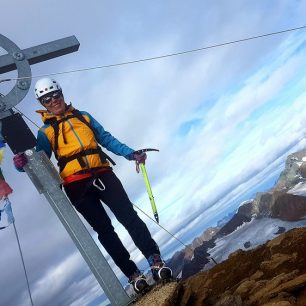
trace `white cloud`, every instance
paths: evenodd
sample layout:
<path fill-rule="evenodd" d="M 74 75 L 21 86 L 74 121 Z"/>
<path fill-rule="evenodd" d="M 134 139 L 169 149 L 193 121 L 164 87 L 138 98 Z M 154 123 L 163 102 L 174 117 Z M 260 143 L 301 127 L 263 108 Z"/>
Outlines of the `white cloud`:
<path fill-rule="evenodd" d="M 132 65 L 58 76 L 67 99 L 79 108 L 89 111 L 113 134 L 133 148 L 156 147 L 161 152 L 149 154 L 147 167 L 162 225 L 179 238 L 191 239 L 187 233 L 200 232 L 218 215 L 239 204 L 234 201 L 257 187 L 262 181 L 279 173 L 287 153 L 304 146 L 305 122 L 304 108 L 305 94 L 304 38 L 302 30 L 300 35 L 285 34 L 191 54 Z M 47 12 L 39 1 L 32 0 L 30 8 L 15 11 L 15 4 L 6 0 L 2 7 L 5 12 L 0 22 L 3 33 L 23 48 L 75 34 L 82 45 L 77 53 L 32 66 L 33 75 L 108 64 L 174 52 L 284 29 L 304 21 L 305 3 L 285 1 L 258 1 L 251 4 L 240 1 L 213 3 L 194 1 L 190 4 L 158 1 L 151 5 L 136 0 L 132 3 L 99 1 L 76 4 L 72 1 L 65 1 L 60 7 L 52 2 Z M 12 154 L 8 153 L 3 165 L 4 175 L 15 190 L 11 198 L 35 300 L 44 305 L 90 305 L 101 293 L 85 264 L 76 253 L 75 247 L 43 197 L 38 195 L 25 175 L 16 173 L 11 164 Z M 23 305 L 16 293 L 26 301 L 26 289 L 18 256 L 16 252 L 14 234 L 10 228 L 0 233 L 0 243 L 4 246 L 0 260 L 3 278 L 2 287 L 13 284 L 0 298 L 0 305 Z M 135 175 L 134 164 L 115 156 L 117 165 L 115 169 L 132 200 L 152 217 L 152 213 L 141 174 Z M 165 253 L 179 243 L 139 212 Z M 18 107 L 40 126 L 40 118 L 33 112 L 38 105 L 31 92 Z M 133 258 L 143 266 L 147 267 L 142 255 L 134 246 L 127 233 L 114 222 L 119 233 Z M 122 273 L 114 267 L 116 274 L 122 278 Z M 27 31 L 19 31 L 26 23 Z M 192 120 L 198 120 L 191 126 Z"/>

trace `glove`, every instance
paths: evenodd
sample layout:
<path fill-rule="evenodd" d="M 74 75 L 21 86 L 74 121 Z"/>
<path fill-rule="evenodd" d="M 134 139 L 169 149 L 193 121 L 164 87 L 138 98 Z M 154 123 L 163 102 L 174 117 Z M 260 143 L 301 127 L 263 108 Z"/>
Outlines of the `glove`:
<path fill-rule="evenodd" d="M 145 163 L 145 161 L 147 157 L 146 153 L 142 152 L 144 153 L 133 153 L 133 158 L 138 164 L 143 163 Z"/>
<path fill-rule="evenodd" d="M 139 164 L 145 164 L 145 161 L 147 157 L 146 153 L 142 152 L 144 153 L 133 153 L 133 160 L 135 160 L 136 164 L 136 172 L 139 173 Z"/>
<path fill-rule="evenodd" d="M 23 168 L 27 163 L 28 162 L 26 156 L 25 157 L 24 153 L 18 153 L 13 157 L 13 161 L 15 166 L 17 170 L 19 170 L 23 169 Z"/>

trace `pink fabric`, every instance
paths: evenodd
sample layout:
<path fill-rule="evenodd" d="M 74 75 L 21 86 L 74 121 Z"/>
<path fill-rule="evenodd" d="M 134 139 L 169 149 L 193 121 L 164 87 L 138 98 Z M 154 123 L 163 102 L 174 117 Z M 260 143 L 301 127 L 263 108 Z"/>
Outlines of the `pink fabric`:
<path fill-rule="evenodd" d="M 0 181 L 0 201 L 3 198 L 7 197 L 7 196 L 13 192 L 12 188 L 5 182 L 7 181 L 1 180 Z"/>

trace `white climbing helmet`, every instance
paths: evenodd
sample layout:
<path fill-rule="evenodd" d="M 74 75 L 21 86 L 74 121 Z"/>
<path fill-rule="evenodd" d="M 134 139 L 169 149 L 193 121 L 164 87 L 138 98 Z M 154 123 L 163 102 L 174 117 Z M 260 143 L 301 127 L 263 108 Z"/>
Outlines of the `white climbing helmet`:
<path fill-rule="evenodd" d="M 53 79 L 47 77 L 45 78 L 40 79 L 36 82 L 34 90 L 36 98 L 39 99 L 43 96 L 49 93 L 56 91 L 61 90 L 61 87 L 57 81 Z"/>

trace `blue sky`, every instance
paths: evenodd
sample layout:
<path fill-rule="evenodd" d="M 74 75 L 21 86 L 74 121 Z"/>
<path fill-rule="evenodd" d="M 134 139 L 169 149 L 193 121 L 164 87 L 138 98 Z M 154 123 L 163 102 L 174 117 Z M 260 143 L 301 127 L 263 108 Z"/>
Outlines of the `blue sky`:
<path fill-rule="evenodd" d="M 156 147 L 161 152 L 149 154 L 147 168 L 160 217 L 160 223 L 187 244 L 198 234 L 238 207 L 240 202 L 254 196 L 256 192 L 270 188 L 281 172 L 287 155 L 305 147 L 306 120 L 305 103 L 306 68 L 305 53 L 306 30 L 293 32 L 179 56 L 117 67 L 65 74 L 54 76 L 62 85 L 66 99 L 79 109 L 88 111 L 112 134 L 133 148 Z M 10 1 L 4 0 L 1 6 L 1 34 L 12 40 L 22 49 L 72 35 L 76 36 L 81 45 L 79 52 L 32 66 L 32 87 L 27 96 L 17 107 L 40 126 L 40 119 L 34 111 L 40 107 L 34 98 L 33 85 L 40 75 L 117 63 L 193 49 L 304 25 L 306 5 L 303 1 L 280 0 L 248 2 L 240 0 L 226 1 L 136 1 L 91 1 L 77 4 L 73 1 L 32 1 L 28 7 L 18 8 Z M 11 199 L 29 276 L 35 305 L 98 305 L 103 297 L 102 291 L 47 202 L 34 188 L 26 175 L 17 173 L 12 165 L 12 154 L 8 148 L 2 167 L 7 180 L 14 190 Z M 0 296 L 0 305 L 29 305 L 24 277 L 12 227 L 0 232 L 1 253 L 0 264 L 2 275 L 0 280 L 1 288 L 8 287 Z M 111 154 L 117 164 L 115 171 L 123 183 L 132 201 L 148 214 L 152 215 L 142 176 L 136 174 L 134 164 Z M 170 257 L 172 251 L 183 247 L 139 211 L 160 246 L 165 258 Z M 143 270 L 148 268 L 142 256 L 115 219 L 114 225 L 134 259 Z M 120 272 L 101 248 L 117 275 L 125 282 Z M 6 94 L 8 84 L 0 84 L 0 92 Z M 0 77 L 16 77 L 16 71 Z M 28 124 L 36 135 L 36 126 Z M 0 49 L 0 55 L 6 52 Z"/>

